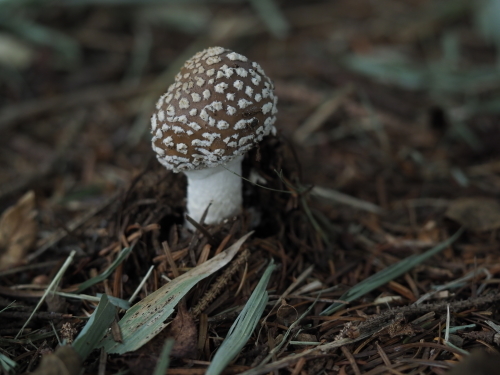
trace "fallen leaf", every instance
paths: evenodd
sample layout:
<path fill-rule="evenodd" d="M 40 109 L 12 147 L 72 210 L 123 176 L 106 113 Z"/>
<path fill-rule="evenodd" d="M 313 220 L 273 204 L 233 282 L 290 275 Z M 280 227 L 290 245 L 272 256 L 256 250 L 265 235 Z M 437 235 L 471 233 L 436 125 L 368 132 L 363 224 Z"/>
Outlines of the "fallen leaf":
<path fill-rule="evenodd" d="M 0 270 L 6 269 L 22 262 L 26 254 L 35 242 L 38 230 L 38 226 L 35 217 L 36 213 L 35 208 L 35 196 L 33 191 L 30 191 L 22 196 L 17 203 L 4 211 L 0 218 Z"/>
<path fill-rule="evenodd" d="M 276 314 L 278 322 L 283 325 L 288 326 L 296 321 L 298 317 L 298 313 L 296 309 L 292 306 L 288 304 L 285 300 L 281 300 L 281 305 L 278 309 Z"/>
<path fill-rule="evenodd" d="M 169 336 L 174 339 L 174 346 L 170 353 L 170 357 L 195 359 L 197 352 L 197 331 L 193 316 L 186 310 L 185 303 L 181 302 L 178 306 L 178 312 L 176 316 L 173 320 L 168 330 L 164 330 L 143 346 L 134 352 L 125 354 L 122 358 L 124 359 L 130 371 L 134 375 L 139 375 L 152 374 L 160 358 L 165 341 Z"/>
<path fill-rule="evenodd" d="M 82 360 L 76 351 L 71 346 L 61 346 L 52 354 L 48 354 L 43 356 L 40 364 L 33 375 L 77 375 L 81 373 L 82 367 Z"/>
<path fill-rule="evenodd" d="M 64 313 L 68 312 L 67 311 L 67 304 L 66 299 L 54 293 L 50 293 L 45 299 L 45 303 L 47 304 L 47 310 L 51 312 Z"/>
<path fill-rule="evenodd" d="M 171 356 L 179 358 L 195 358 L 197 351 L 197 340 L 198 336 L 195 322 L 193 316 L 187 311 L 184 303 L 180 303 L 177 315 L 173 320 L 170 327 L 170 335 L 175 341 L 171 352 Z"/>
<path fill-rule="evenodd" d="M 115 342 L 109 335 L 102 340 L 102 345 L 108 353 L 117 354 L 122 354 L 137 350 L 156 336 L 166 327 L 170 324 L 169 317 L 174 311 L 175 307 L 182 298 L 200 281 L 227 265 L 234 257 L 244 242 L 254 232 L 251 232 L 242 237 L 231 246 L 211 259 L 199 265 L 169 282 L 127 310 L 127 311 L 119 323 L 122 335 L 123 343 Z"/>
<path fill-rule="evenodd" d="M 500 228 L 500 205 L 497 200 L 488 198 L 464 198 L 453 201 L 448 208 L 445 215 L 449 218 L 459 223 L 467 229 L 475 231 L 486 231 Z"/>

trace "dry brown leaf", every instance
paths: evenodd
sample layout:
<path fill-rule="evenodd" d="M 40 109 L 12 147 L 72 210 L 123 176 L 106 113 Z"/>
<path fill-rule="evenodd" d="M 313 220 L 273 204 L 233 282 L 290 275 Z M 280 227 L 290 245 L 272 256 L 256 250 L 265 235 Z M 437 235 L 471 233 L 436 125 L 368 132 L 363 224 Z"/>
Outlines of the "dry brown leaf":
<path fill-rule="evenodd" d="M 170 336 L 174 338 L 175 342 L 171 352 L 171 356 L 179 358 L 195 358 L 197 353 L 197 343 L 198 337 L 196 325 L 193 316 L 187 311 L 184 303 L 179 303 L 178 315 L 174 318 L 170 327 Z"/>
<path fill-rule="evenodd" d="M 288 326 L 296 321 L 298 317 L 298 313 L 296 309 L 292 306 L 288 304 L 285 300 L 281 300 L 281 306 L 278 308 L 277 313 L 277 319 L 279 323 Z"/>
<path fill-rule="evenodd" d="M 51 293 L 45 297 L 45 302 L 47 305 L 47 310 L 51 312 L 64 313 L 66 313 L 67 309 L 67 304 L 66 299 L 54 293 Z"/>
<path fill-rule="evenodd" d="M 178 313 L 169 326 L 169 329 L 164 330 L 138 350 L 125 354 L 124 359 L 131 373 L 135 375 L 143 375 L 153 373 L 167 337 L 172 337 L 175 341 L 170 356 L 177 358 L 187 358 L 191 359 L 196 358 L 197 352 L 197 338 L 198 340 L 197 328 L 191 313 L 187 312 L 184 301 L 178 304 Z"/>
<path fill-rule="evenodd" d="M 29 191 L 19 199 L 17 203 L 5 210 L 0 218 L 0 270 L 6 269 L 22 262 L 27 252 L 33 245 L 36 239 L 38 227 L 35 217 L 36 213 L 35 208 L 35 196 L 33 191 Z"/>
<path fill-rule="evenodd" d="M 82 365 L 82 360 L 76 351 L 71 346 L 62 346 L 57 349 L 55 353 L 49 354 L 43 356 L 40 364 L 37 369 L 32 375 L 77 375 L 81 373 Z"/>
<path fill-rule="evenodd" d="M 296 337 L 294 341 L 312 342 L 316 342 L 318 341 L 316 336 L 312 334 L 308 333 L 306 333 L 300 332 Z"/>
<path fill-rule="evenodd" d="M 497 200 L 488 198 L 464 198 L 453 201 L 448 208 L 445 215 L 449 218 L 459 223 L 468 229 L 475 231 L 486 231 L 500 228 L 500 205 Z"/>

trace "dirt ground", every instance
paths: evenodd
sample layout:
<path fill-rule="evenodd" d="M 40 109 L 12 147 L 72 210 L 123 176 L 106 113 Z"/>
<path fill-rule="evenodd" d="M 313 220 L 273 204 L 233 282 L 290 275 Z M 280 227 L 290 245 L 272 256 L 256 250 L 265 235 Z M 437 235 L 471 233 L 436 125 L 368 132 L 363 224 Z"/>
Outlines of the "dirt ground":
<path fill-rule="evenodd" d="M 175 2 L 110 0 L 0 1 L 0 225 L 0 373 L 77 374 L 83 368 L 86 374 L 153 374 L 166 338 L 174 337 L 168 374 L 203 374 L 272 260 L 277 265 L 266 288 L 270 301 L 246 345 L 224 370 L 228 374 L 425 374 L 468 373 L 462 360 L 478 361 L 474 371 L 487 374 L 490 360 L 498 369 L 500 278 L 500 87 L 499 48 L 500 7 L 497 0 L 478 2 L 464 0 L 208 1 Z M 273 81 L 278 98 L 277 135 L 268 137 L 244 159 L 244 212 L 222 224 L 202 227 L 193 234 L 184 227 L 186 177 L 168 171 L 158 163 L 151 149 L 149 122 L 157 98 L 168 89 L 183 62 L 199 50 L 219 44 L 258 62 Z M 253 230 L 229 265 L 194 286 L 177 305 L 169 326 L 140 349 L 117 355 L 96 348 L 83 362 L 52 372 L 40 365 L 42 356 L 51 356 L 62 341 L 71 344 L 95 310 L 101 293 L 127 301 L 138 302 L 165 284 L 208 261 Z M 103 277 L 81 292 L 79 286 L 103 273 Z M 95 299 L 44 292 L 49 290 L 90 296 Z M 70 257 L 71 262 L 60 279 L 58 273 Z M 125 314 L 123 309 L 116 312 L 117 321 Z M 121 260 L 124 249 L 133 249 Z"/>

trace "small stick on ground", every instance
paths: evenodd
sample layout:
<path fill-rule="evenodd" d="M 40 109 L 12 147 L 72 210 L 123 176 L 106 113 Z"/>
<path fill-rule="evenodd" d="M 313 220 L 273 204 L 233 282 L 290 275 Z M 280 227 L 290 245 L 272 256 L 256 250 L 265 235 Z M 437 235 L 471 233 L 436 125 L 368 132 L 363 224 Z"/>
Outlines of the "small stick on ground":
<path fill-rule="evenodd" d="M 342 346 L 341 349 L 344 355 L 348 360 L 355 374 L 356 375 L 361 375 L 361 373 L 359 368 L 357 364 L 355 359 L 352 354 L 346 346 Z"/>
<path fill-rule="evenodd" d="M 239 269 L 248 259 L 250 255 L 250 252 L 247 247 L 229 266 L 210 288 L 201 299 L 196 306 L 192 310 L 192 314 L 194 318 L 201 314 L 208 306 L 220 293 L 224 287 L 225 287 L 232 277 Z"/>

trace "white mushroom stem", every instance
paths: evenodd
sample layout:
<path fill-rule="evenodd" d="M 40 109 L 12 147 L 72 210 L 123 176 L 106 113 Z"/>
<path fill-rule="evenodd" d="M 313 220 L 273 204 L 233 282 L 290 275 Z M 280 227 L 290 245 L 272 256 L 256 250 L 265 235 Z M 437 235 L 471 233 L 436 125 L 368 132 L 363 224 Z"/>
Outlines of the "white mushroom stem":
<path fill-rule="evenodd" d="M 206 169 L 186 171 L 184 172 L 188 179 L 187 196 L 187 209 L 189 216 L 199 223 L 203 215 L 209 204 L 211 204 L 204 222 L 206 224 L 216 224 L 221 222 L 225 219 L 235 215 L 241 211 L 242 203 L 242 192 L 241 167 L 243 156 L 238 156 L 226 165 Z M 188 221 L 186 224 L 189 229 L 195 229 Z"/>

